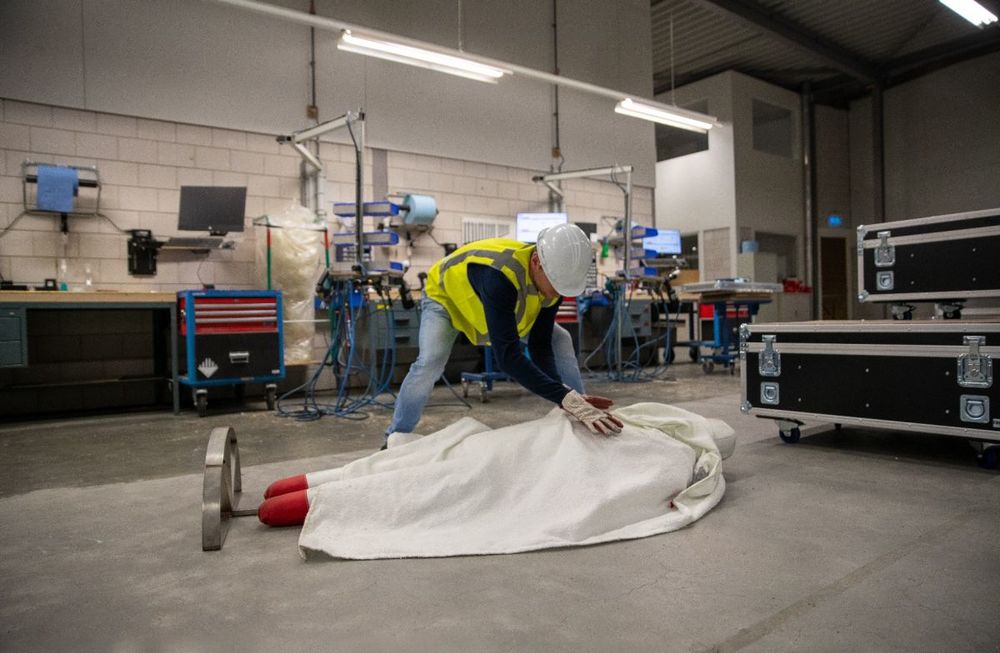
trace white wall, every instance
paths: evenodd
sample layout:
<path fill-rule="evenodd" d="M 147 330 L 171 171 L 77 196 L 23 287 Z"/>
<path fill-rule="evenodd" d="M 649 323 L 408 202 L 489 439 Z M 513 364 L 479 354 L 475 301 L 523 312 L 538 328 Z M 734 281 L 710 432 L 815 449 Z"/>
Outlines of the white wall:
<path fill-rule="evenodd" d="M 261 133 L 283 133 L 306 126 L 305 107 L 309 99 L 309 28 L 201 0 L 6 0 L 0 4 L 0 97 L 65 107 Z M 550 167 L 552 90 L 546 83 L 513 78 L 493 86 L 336 50 L 337 33 L 317 30 L 317 96 L 323 120 L 363 106 L 369 117 L 369 144 L 380 148 L 542 170 Z M 652 90 L 648 3 L 628 0 L 610 5 L 594 0 L 563 0 L 560 4 L 560 68 L 568 76 L 648 97 Z M 636 166 L 636 184 L 653 185 L 654 147 L 649 124 L 613 113 L 614 101 L 563 90 L 561 100 L 562 148 L 568 170 L 626 162 Z M 480 0 L 463 2 L 463 45 L 467 51 L 543 70 L 552 70 L 551 4 L 523 0 L 501 3 Z M 452 0 L 374 1 L 319 1 L 317 14 L 450 47 L 458 46 L 457 5 Z M 308 10 L 306 0 L 283 0 L 280 4 L 299 11 Z"/>
<path fill-rule="evenodd" d="M 733 144 L 732 73 L 725 73 L 676 89 L 676 103 L 681 106 L 704 100 L 708 103 L 708 112 L 724 124 L 709 131 L 709 149 L 656 163 L 656 182 L 655 193 L 656 223 L 658 227 L 679 229 L 684 233 L 694 233 L 710 229 L 732 227 L 736 215 L 735 178 Z M 664 93 L 655 98 L 662 102 L 671 102 L 671 93 Z"/>
<path fill-rule="evenodd" d="M 1000 207 L 1000 97 L 1000 52 L 948 67 L 886 91 L 884 98 L 885 220 L 897 220 Z M 871 100 L 866 98 L 850 105 L 852 210 L 857 225 L 871 221 L 872 181 Z"/>
<path fill-rule="evenodd" d="M 745 75 L 733 73 L 733 84 L 736 220 L 740 240 L 746 235 L 760 231 L 798 237 L 800 251 L 802 247 L 804 226 L 803 181 L 801 150 L 801 115 L 799 95 Z M 791 156 L 787 157 L 754 149 L 752 104 L 755 99 L 790 111 L 792 135 Z M 803 274 L 803 257 L 800 252 L 796 257 L 799 277 Z"/>
<path fill-rule="evenodd" d="M 944 69 L 887 91 L 885 95 L 886 220 L 895 220 L 1000 207 L 1000 59 L 1000 52 Z"/>

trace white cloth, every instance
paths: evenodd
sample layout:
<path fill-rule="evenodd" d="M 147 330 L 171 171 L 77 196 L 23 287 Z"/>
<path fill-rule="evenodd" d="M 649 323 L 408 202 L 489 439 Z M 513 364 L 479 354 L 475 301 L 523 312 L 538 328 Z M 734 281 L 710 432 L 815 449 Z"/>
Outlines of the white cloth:
<path fill-rule="evenodd" d="M 725 424 L 665 404 L 639 403 L 614 412 L 626 424 L 620 436 L 598 436 L 557 408 L 541 419 L 494 430 L 469 417 L 433 434 L 395 446 L 331 471 L 308 474 L 310 507 L 298 542 L 303 557 L 316 550 L 338 558 L 365 559 L 511 553 L 643 537 L 679 529 L 701 517 L 721 500 L 725 488 L 720 455 L 712 436 L 730 437 L 733 431 Z"/>

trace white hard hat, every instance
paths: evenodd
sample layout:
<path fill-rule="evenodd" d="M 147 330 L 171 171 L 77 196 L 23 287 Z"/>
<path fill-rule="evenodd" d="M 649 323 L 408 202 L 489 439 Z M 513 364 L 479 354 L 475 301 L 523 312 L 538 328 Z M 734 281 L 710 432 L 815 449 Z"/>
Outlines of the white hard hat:
<path fill-rule="evenodd" d="M 581 294 L 586 286 L 586 277 L 593 261 L 593 251 L 589 238 L 576 224 L 564 223 L 542 230 L 537 237 L 537 250 L 543 271 L 555 290 L 562 296 L 575 297 Z"/>

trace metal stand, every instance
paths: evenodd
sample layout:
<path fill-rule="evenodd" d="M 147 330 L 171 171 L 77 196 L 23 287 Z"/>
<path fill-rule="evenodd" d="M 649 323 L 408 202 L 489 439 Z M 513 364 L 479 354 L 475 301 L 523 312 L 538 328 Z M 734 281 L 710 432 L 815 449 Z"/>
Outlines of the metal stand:
<path fill-rule="evenodd" d="M 480 390 L 480 399 L 481 403 L 486 403 L 488 399 L 487 393 L 492 390 L 494 381 L 509 380 L 509 376 L 506 373 L 494 371 L 493 362 L 494 355 L 492 347 L 484 346 L 484 373 L 477 373 L 463 372 L 461 375 L 461 382 L 463 390 L 463 398 L 468 398 L 470 383 L 478 383 Z"/>
<path fill-rule="evenodd" d="M 212 430 L 207 447 L 203 491 L 202 518 L 202 547 L 204 551 L 221 550 L 227 534 L 230 518 L 256 515 L 258 509 L 240 510 L 236 508 L 241 490 L 241 479 L 240 460 L 235 431 L 230 427 L 218 427 Z"/>
<path fill-rule="evenodd" d="M 623 328 L 625 305 L 625 295 L 631 281 L 630 273 L 632 237 L 632 177 L 633 167 L 629 165 L 617 165 L 609 167 L 546 174 L 533 177 L 533 182 L 545 184 L 552 193 L 562 199 L 565 193 L 554 182 L 570 179 L 581 178 L 610 177 L 610 181 L 616 185 L 623 193 L 624 201 L 623 236 L 625 246 L 624 259 L 623 279 L 618 282 L 621 286 L 617 299 L 616 333 L 615 354 L 616 380 L 620 381 L 624 379 L 621 339 Z M 616 177 L 620 174 L 625 174 L 625 185 L 621 184 Z"/>

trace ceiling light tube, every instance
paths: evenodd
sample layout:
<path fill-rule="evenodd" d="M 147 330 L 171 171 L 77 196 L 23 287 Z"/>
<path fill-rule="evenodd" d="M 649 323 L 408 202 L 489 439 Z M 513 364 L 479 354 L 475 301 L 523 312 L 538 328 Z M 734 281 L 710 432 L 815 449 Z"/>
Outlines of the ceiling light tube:
<path fill-rule="evenodd" d="M 678 128 L 701 133 L 706 133 L 716 124 L 702 119 L 692 117 L 684 110 L 663 105 L 657 106 L 636 101 L 630 98 L 625 98 L 616 105 L 615 111 L 620 114 L 643 119 Z"/>
<path fill-rule="evenodd" d="M 373 38 L 344 29 L 338 43 L 338 49 L 392 61 L 421 67 L 462 77 L 495 84 L 507 71 L 501 68 L 481 63 L 465 58 L 381 39 Z"/>
<path fill-rule="evenodd" d="M 940 2 L 976 26 L 981 27 L 996 22 L 998 17 L 974 0 L 940 0 Z"/>

